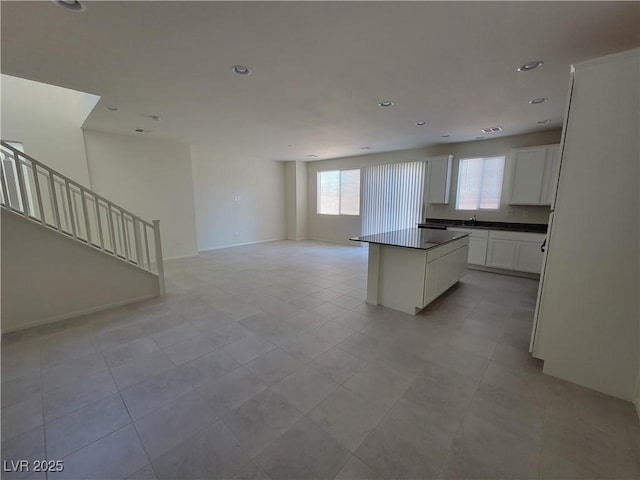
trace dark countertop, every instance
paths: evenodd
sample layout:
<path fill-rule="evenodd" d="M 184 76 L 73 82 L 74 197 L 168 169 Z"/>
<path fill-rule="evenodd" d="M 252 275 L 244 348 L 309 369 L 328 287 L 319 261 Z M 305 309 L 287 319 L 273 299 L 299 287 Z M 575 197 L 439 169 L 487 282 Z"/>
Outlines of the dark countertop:
<path fill-rule="evenodd" d="M 468 236 L 470 232 L 454 232 L 443 230 L 439 230 L 424 228 L 411 228 L 407 229 L 381 233 L 351 238 L 349 240 L 378 244 L 409 248 L 427 250 L 464 237 Z"/>
<path fill-rule="evenodd" d="M 417 224 L 418 228 L 441 229 L 446 230 L 446 227 L 450 227 L 476 229 L 496 230 L 522 232 L 537 233 L 547 233 L 547 224 L 518 223 L 508 222 L 499 222 L 477 221 L 471 225 L 466 225 L 470 221 L 443 219 L 429 219 L 424 223 Z"/>

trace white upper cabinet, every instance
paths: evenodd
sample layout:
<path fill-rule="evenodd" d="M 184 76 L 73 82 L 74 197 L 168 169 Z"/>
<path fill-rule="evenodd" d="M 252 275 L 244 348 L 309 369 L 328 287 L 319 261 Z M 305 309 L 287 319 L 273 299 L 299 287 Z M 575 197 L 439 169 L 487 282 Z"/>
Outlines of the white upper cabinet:
<path fill-rule="evenodd" d="M 432 157 L 428 158 L 428 164 L 427 175 L 428 181 L 427 202 L 434 204 L 449 204 L 449 198 L 453 155 L 446 155 L 446 156 Z"/>
<path fill-rule="evenodd" d="M 509 203 L 519 205 L 551 205 L 555 192 L 555 186 L 557 182 L 559 159 L 559 145 L 546 145 L 512 150 L 513 170 L 511 195 Z"/>
<path fill-rule="evenodd" d="M 560 145 L 553 145 L 547 148 L 547 155 L 545 163 L 545 178 L 543 179 L 542 200 L 541 204 L 546 205 L 553 205 L 554 203 L 557 187 L 560 162 Z"/>

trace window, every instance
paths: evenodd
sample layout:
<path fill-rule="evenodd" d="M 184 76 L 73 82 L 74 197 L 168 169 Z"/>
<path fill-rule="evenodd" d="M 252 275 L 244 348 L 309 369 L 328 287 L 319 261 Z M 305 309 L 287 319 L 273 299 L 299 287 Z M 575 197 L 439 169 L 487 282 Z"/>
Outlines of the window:
<path fill-rule="evenodd" d="M 471 158 L 460 159 L 459 164 L 456 200 L 456 210 L 498 209 L 500 204 L 505 156 L 494 156 L 493 157 Z"/>
<path fill-rule="evenodd" d="M 318 214 L 337 215 L 359 215 L 360 211 L 360 169 L 353 169 L 355 170 L 329 171 L 318 172 Z"/>

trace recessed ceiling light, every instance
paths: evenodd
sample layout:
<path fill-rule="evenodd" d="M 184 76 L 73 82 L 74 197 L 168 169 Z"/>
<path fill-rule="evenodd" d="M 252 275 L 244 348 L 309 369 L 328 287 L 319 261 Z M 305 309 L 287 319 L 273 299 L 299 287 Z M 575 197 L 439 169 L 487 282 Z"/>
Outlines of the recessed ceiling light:
<path fill-rule="evenodd" d="M 529 104 L 534 104 L 532 105 L 546 103 L 548 100 L 548 98 L 544 97 L 540 97 L 542 98 L 536 98 L 529 101 Z"/>
<path fill-rule="evenodd" d="M 552 121 L 548 119 L 545 120 L 537 121 L 538 124 L 544 124 L 549 123 Z"/>
<path fill-rule="evenodd" d="M 362 150 L 369 150 L 373 147 L 367 146 L 363 146 L 359 148 Z"/>
<path fill-rule="evenodd" d="M 527 72 L 533 70 L 542 66 L 544 62 L 539 60 L 529 62 L 521 66 L 516 70 L 522 72 Z"/>
<path fill-rule="evenodd" d="M 119 111 L 119 108 L 115 106 L 107 106 L 104 108 L 110 111 L 115 112 Z"/>
<path fill-rule="evenodd" d="M 251 71 L 249 68 L 243 65 L 234 65 L 232 68 L 233 73 L 237 74 L 238 75 L 245 76 L 250 75 Z"/>
<path fill-rule="evenodd" d="M 416 121 L 416 126 L 425 126 L 426 124 L 426 122 L 424 121 L 418 121 L 417 123 Z"/>
<path fill-rule="evenodd" d="M 494 127 L 490 127 L 482 129 L 482 132 L 487 134 L 500 132 L 502 131 L 502 127 L 498 126 Z"/>
<path fill-rule="evenodd" d="M 71 11 L 77 12 L 84 11 L 86 7 L 80 2 L 76 0 L 52 0 L 54 4 Z"/>
<path fill-rule="evenodd" d="M 307 154 L 307 157 L 318 158 L 318 155 L 313 154 L 309 154 L 308 156 Z"/>
<path fill-rule="evenodd" d="M 378 105 L 378 106 L 383 107 L 390 107 L 394 105 L 395 104 L 391 101 L 381 101 Z"/>
<path fill-rule="evenodd" d="M 153 132 L 150 130 L 146 130 L 141 128 L 137 128 L 133 130 L 137 133 L 149 133 Z"/>
<path fill-rule="evenodd" d="M 443 138 L 447 138 L 451 136 L 448 134 L 440 136 Z"/>

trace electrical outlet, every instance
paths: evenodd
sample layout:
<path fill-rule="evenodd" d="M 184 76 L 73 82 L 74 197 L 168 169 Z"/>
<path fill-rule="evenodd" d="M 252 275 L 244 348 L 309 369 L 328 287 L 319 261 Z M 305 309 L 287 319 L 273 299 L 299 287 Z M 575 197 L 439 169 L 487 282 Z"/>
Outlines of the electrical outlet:
<path fill-rule="evenodd" d="M 234 197 L 234 201 L 239 201 L 241 200 L 241 196 L 239 195 L 235 195 Z"/>
<path fill-rule="evenodd" d="M 241 232 L 235 232 L 234 235 L 234 239 L 239 239 L 241 235 Z"/>
<path fill-rule="evenodd" d="M 522 214 L 523 217 L 528 218 L 530 216 L 530 212 L 529 209 L 523 209 Z"/>

